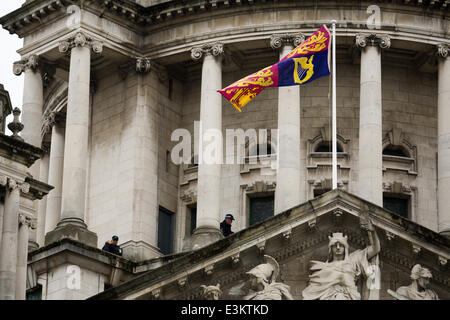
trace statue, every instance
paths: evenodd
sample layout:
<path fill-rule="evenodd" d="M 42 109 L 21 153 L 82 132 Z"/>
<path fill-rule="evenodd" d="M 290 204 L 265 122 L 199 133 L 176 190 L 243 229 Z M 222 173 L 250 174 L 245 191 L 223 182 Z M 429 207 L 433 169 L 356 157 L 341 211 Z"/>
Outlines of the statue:
<path fill-rule="evenodd" d="M 394 295 L 389 289 L 388 292 L 399 300 L 439 300 L 438 295 L 432 290 L 428 288 L 430 280 L 432 277 L 430 270 L 426 268 L 421 266 L 420 264 L 416 264 L 411 271 L 411 275 L 412 283 L 408 286 L 403 286 L 398 288 Z"/>
<path fill-rule="evenodd" d="M 215 285 L 217 286 L 209 285 L 211 286 L 202 285 L 201 287 L 203 290 L 203 298 L 206 300 L 219 300 L 222 294 L 222 292 L 220 288 L 220 284 Z"/>
<path fill-rule="evenodd" d="M 264 255 L 266 263 L 259 265 L 247 272 L 250 277 L 250 289 L 247 295 L 242 298 L 245 300 L 293 300 L 293 299 L 290 293 L 290 287 L 285 284 L 276 282 L 276 279 L 279 273 L 279 265 L 275 259 L 267 255 Z"/>
<path fill-rule="evenodd" d="M 362 250 L 357 250 L 351 253 L 349 251 L 349 247 L 346 236 L 341 233 L 334 233 L 329 239 L 329 254 L 326 262 L 312 261 L 310 280 L 308 286 L 303 290 L 302 295 L 304 300 L 361 300 L 361 295 L 357 288 L 356 283 L 361 274 L 370 280 L 379 276 L 378 269 L 373 266 L 369 261 L 373 258 L 377 261 L 377 255 L 380 251 L 380 242 L 373 225 L 366 212 L 366 216 L 362 215 L 360 219 L 361 227 L 368 232 L 370 245 Z M 368 289 L 380 289 L 377 287 Z"/>

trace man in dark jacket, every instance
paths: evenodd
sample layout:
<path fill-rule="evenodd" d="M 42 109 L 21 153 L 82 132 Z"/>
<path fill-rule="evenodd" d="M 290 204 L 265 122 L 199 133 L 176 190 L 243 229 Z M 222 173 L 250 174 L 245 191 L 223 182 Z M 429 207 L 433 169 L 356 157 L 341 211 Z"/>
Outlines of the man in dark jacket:
<path fill-rule="evenodd" d="M 121 256 L 122 256 L 122 250 L 118 244 L 118 240 L 119 240 L 118 236 L 113 235 L 112 240 L 110 240 L 106 241 L 104 247 L 103 246 L 102 250 Z"/>
<path fill-rule="evenodd" d="M 226 213 L 225 218 L 220 224 L 220 228 L 224 236 L 226 237 L 234 233 L 231 229 L 232 221 L 235 220 L 232 214 L 227 214 Z"/>

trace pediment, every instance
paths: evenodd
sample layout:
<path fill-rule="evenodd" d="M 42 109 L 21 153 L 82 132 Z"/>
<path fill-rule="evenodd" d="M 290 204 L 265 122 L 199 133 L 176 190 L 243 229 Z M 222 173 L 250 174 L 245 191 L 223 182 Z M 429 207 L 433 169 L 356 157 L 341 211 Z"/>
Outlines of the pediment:
<path fill-rule="evenodd" d="M 367 232 L 360 227 L 360 216 L 367 213 L 376 229 L 381 245 L 379 256 L 379 265 L 381 276 L 379 299 L 394 299 L 386 290 L 395 290 L 400 286 L 409 285 L 411 269 L 415 264 L 420 264 L 430 270 L 433 276 L 429 287 L 436 292 L 441 299 L 450 299 L 450 268 L 447 262 L 450 256 L 448 239 L 434 232 L 341 190 L 334 190 L 215 243 L 187 254 L 167 264 L 143 274 L 121 285 L 94 296 L 93 299 L 203 299 L 203 286 L 215 285 L 219 284 L 222 292 L 221 299 L 243 299 L 243 294 L 248 288 L 248 276 L 246 272 L 265 262 L 264 254 L 272 257 L 278 262 L 279 272 L 276 281 L 289 285 L 292 298 L 302 300 L 302 292 L 309 282 L 311 260 L 327 261 L 329 237 L 332 233 L 341 232 L 347 236 L 350 252 L 365 248 L 369 242 Z M 364 292 L 364 278 L 357 282 Z"/>

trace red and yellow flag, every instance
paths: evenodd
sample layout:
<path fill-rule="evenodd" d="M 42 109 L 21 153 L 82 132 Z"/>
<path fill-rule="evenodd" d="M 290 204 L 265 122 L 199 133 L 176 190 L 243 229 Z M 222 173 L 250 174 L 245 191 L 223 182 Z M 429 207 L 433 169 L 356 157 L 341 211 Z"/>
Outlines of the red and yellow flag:
<path fill-rule="evenodd" d="M 224 89 L 218 91 L 239 111 L 257 95 L 267 87 L 276 87 L 297 85 L 301 85 L 312 81 L 320 77 L 330 75 L 329 60 L 329 46 L 331 36 L 325 24 L 277 63 L 263 69 L 235 82 Z"/>

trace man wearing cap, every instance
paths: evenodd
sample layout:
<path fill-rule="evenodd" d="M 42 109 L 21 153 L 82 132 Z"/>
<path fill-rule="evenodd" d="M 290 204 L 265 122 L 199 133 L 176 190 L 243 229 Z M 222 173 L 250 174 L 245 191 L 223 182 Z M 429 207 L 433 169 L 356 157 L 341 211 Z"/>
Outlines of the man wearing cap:
<path fill-rule="evenodd" d="M 226 213 L 225 218 L 220 224 L 220 228 L 224 236 L 225 237 L 226 237 L 234 233 L 231 229 L 232 221 L 235 220 L 232 214 L 227 214 Z"/>
<path fill-rule="evenodd" d="M 102 250 L 121 256 L 122 256 L 122 250 L 118 244 L 118 240 L 119 240 L 118 236 L 114 235 L 111 240 L 106 241 L 104 247 L 103 246 Z"/>

